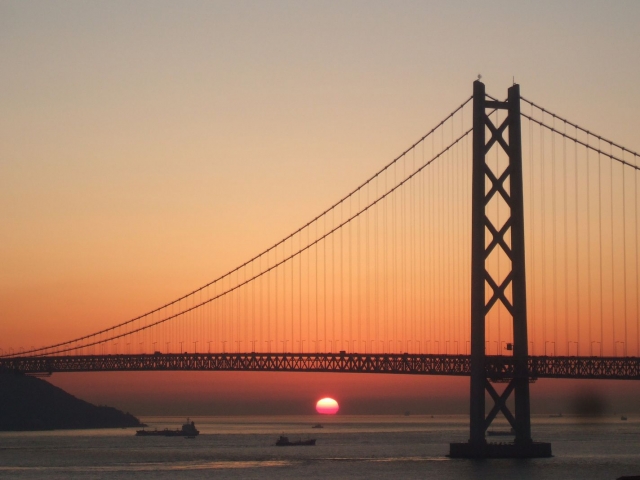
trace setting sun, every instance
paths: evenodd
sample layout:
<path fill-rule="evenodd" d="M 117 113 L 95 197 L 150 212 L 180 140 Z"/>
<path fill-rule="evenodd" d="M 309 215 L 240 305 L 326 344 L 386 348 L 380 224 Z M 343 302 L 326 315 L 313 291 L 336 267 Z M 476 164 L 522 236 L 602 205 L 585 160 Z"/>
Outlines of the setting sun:
<path fill-rule="evenodd" d="M 339 406 L 337 401 L 331 398 L 323 398 L 317 402 L 316 407 L 317 412 L 321 414 L 328 414 L 332 415 L 337 413 L 339 409 Z"/>

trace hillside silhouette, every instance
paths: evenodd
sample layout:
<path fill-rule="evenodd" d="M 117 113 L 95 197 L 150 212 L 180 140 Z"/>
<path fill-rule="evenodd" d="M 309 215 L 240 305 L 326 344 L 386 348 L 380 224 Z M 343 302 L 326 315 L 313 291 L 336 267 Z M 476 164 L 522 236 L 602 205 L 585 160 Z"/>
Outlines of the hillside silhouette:
<path fill-rule="evenodd" d="M 7 431 L 69 429 L 112 428 L 133 427 L 142 425 L 138 419 L 132 415 L 107 406 L 97 406 L 77 398 L 43 380 L 34 377 L 12 373 L 0 373 L 0 430 Z"/>

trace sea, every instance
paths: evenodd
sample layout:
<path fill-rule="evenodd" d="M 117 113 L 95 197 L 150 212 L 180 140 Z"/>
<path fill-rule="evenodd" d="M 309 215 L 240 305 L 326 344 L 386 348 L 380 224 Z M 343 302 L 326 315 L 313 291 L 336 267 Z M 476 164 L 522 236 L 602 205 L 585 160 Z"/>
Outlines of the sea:
<path fill-rule="evenodd" d="M 436 415 L 368 416 L 279 416 L 191 417 L 201 434 L 193 440 L 180 437 L 136 437 L 134 429 L 112 429 L 33 432 L 0 432 L 0 478 L 5 479 L 201 479 L 324 479 L 455 479 L 459 480 L 498 479 L 615 479 L 622 476 L 640 475 L 640 415 L 629 415 L 626 421 L 617 416 L 595 418 L 534 416 L 532 420 L 533 439 L 552 443 L 553 458 L 524 460 L 504 459 L 472 460 L 447 458 L 449 442 L 465 442 L 468 437 L 468 417 Z M 180 428 L 185 417 L 141 417 L 150 429 Z M 316 446 L 279 447 L 274 444 L 281 434 L 292 440 L 316 438 Z M 493 423 L 491 430 L 507 431 L 507 423 Z M 509 437 L 494 436 L 491 441 L 507 441 Z M 324 428 L 311 428 L 320 422 Z"/>

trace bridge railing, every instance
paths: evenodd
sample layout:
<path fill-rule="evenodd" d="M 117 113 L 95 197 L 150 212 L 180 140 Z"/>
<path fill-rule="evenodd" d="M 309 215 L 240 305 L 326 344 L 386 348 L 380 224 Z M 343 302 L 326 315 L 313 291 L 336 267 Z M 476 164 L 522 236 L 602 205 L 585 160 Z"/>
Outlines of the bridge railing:
<path fill-rule="evenodd" d="M 30 374 L 119 371 L 254 371 L 356 373 L 377 373 L 423 375 L 470 376 L 470 355 L 390 354 L 361 354 L 344 352 L 304 354 L 296 353 L 216 353 L 198 354 L 84 355 L 45 357 L 21 357 L 0 359 L 0 371 L 9 371 Z M 528 376 L 533 380 L 540 378 L 640 380 L 640 357 L 549 357 L 531 356 L 528 361 Z M 517 375 L 512 356 L 487 356 L 486 363 L 487 378 L 499 382 L 510 379 Z"/>

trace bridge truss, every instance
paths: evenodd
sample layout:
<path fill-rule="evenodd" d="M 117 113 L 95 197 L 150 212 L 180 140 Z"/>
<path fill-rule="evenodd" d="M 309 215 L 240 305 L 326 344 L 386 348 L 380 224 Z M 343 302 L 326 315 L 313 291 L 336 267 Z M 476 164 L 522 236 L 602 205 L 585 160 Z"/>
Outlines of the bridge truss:
<path fill-rule="evenodd" d="M 640 155 L 593 133 L 521 97 L 518 85 L 512 86 L 505 102 L 489 96 L 480 81 L 474 83 L 474 93 L 423 137 L 342 199 L 289 235 L 236 268 L 185 295 L 125 322 L 93 324 L 93 331 L 38 347 L 0 349 L 0 370 L 45 375 L 60 372 L 145 371 L 284 371 L 471 376 L 470 443 L 452 447 L 452 456 L 549 456 L 551 445 L 531 442 L 528 383 L 538 378 L 640 380 Z M 486 447 L 485 431 L 500 412 L 515 430 L 515 449 Z M 514 415 L 505 404 L 512 393 L 515 398 Z M 489 398 L 494 401 L 488 415 L 484 404 Z M 495 383 L 507 384 L 500 394 Z"/>
<path fill-rule="evenodd" d="M 344 353 L 204 353 L 121 355 L 78 355 L 47 357 L 20 357 L 0 359 L 0 371 L 10 371 L 37 375 L 59 373 L 134 371 L 253 371 L 351 373 L 471 376 L 471 357 L 466 355 L 400 354 L 364 354 Z M 640 357 L 528 357 L 529 380 L 535 380 L 539 378 L 618 380 L 640 380 Z M 492 382 L 504 382 L 514 377 L 516 371 L 514 358 L 510 356 L 486 356 L 484 367 L 485 377 Z"/>

